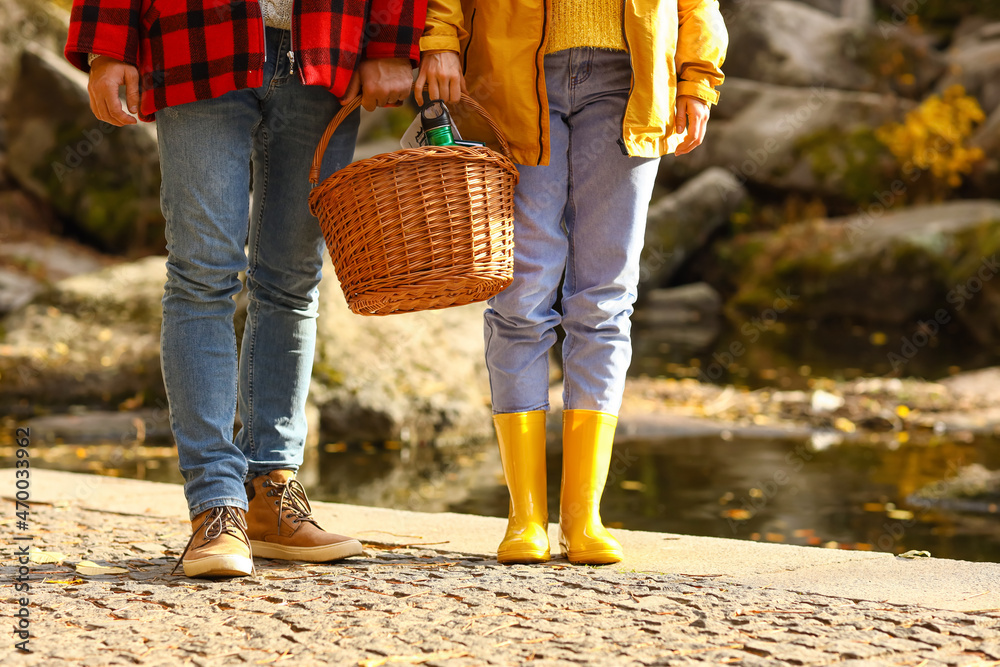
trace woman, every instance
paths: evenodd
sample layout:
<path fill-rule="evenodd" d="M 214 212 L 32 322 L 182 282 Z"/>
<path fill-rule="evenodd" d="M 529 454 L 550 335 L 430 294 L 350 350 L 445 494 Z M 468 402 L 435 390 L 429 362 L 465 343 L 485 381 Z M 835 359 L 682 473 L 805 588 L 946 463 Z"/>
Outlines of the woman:
<path fill-rule="evenodd" d="M 716 0 L 490 0 L 430 0 L 425 31 L 420 43 L 423 56 L 416 89 L 419 104 L 425 83 L 430 97 L 455 103 L 466 89 L 493 115 L 509 142 L 521 176 L 515 195 L 515 251 L 513 284 L 491 300 L 485 315 L 485 339 L 495 423 L 510 500 L 509 525 L 497 553 L 500 563 L 542 562 L 549 559 L 545 480 L 545 412 L 548 407 L 548 351 L 556 340 L 555 325 L 564 327 L 563 473 L 560 506 L 560 546 L 572 563 L 614 563 L 623 559 L 621 544 L 603 527 L 599 512 L 631 350 L 629 320 L 636 294 L 646 214 L 660 155 L 685 154 L 699 145 L 704 137 L 710 104 L 717 102 L 727 35 Z M 560 311 L 555 308 L 561 282 Z"/>

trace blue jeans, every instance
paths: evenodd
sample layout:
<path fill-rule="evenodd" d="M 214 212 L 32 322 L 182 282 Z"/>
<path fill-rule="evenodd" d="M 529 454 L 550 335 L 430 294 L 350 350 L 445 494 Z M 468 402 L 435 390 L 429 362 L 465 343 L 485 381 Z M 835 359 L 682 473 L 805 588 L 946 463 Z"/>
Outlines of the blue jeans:
<path fill-rule="evenodd" d="M 277 469 L 299 469 L 307 432 L 305 408 L 314 355 L 318 293 L 324 247 L 320 226 L 308 209 L 308 174 L 314 150 L 324 129 L 340 107 L 338 100 L 322 87 L 304 86 L 289 66 L 290 33 L 268 28 L 264 83 L 260 88 L 234 91 L 217 98 L 164 109 L 156 113 L 162 175 L 161 206 L 165 217 L 168 258 L 161 338 L 161 362 L 170 410 L 170 419 L 191 516 L 222 504 L 247 509 L 244 480 Z M 354 114 L 338 128 L 324 157 L 322 179 L 352 161 L 360 115 Z M 249 304 L 239 360 L 234 325 L 235 297 L 241 290 L 245 270 Z M 243 428 L 233 435 L 237 404 Z M 252 162 L 253 192 L 249 195 Z"/>
<path fill-rule="evenodd" d="M 631 358 L 630 319 L 636 295 L 646 215 L 659 160 L 624 156 L 618 145 L 631 78 L 628 54 L 590 48 L 577 48 L 546 55 L 544 65 L 549 111 L 551 159 L 547 166 L 519 165 L 520 180 L 515 193 L 514 282 L 490 301 L 485 316 L 486 352 L 494 414 L 548 409 L 548 352 L 556 340 L 555 326 L 562 324 L 566 335 L 563 347 L 564 408 L 597 410 L 617 415 Z M 562 280 L 561 309 L 555 307 Z"/>

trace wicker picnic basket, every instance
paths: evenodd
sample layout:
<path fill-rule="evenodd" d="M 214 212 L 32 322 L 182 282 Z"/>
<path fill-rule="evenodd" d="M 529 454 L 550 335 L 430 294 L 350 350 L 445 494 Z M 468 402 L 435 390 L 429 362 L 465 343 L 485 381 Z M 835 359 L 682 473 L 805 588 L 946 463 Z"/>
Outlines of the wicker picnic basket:
<path fill-rule="evenodd" d="M 379 315 L 445 308 L 488 299 L 509 285 L 513 274 L 513 191 L 519 177 L 504 136 L 483 108 L 465 94 L 461 104 L 479 115 L 494 132 L 504 155 L 485 147 L 431 146 L 398 150 L 355 162 L 328 177 L 310 192 L 310 209 L 319 220 L 340 284 L 352 312 L 364 315 Z M 310 175 L 311 184 L 317 186 L 322 159 L 330 138 L 344 118 L 358 106 L 359 100 L 345 106 L 329 124 L 316 149 Z"/>

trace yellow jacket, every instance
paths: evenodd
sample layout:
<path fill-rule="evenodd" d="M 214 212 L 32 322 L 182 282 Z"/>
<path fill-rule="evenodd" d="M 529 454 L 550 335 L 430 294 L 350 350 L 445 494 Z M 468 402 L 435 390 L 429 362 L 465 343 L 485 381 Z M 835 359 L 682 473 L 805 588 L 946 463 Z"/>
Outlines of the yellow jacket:
<path fill-rule="evenodd" d="M 496 120 L 510 144 L 515 163 L 537 165 L 549 163 L 548 112 L 543 67 L 546 36 L 547 0 L 429 0 L 426 26 L 420 42 L 421 51 L 448 50 L 459 52 L 471 96 L 481 103 Z M 718 99 L 717 87 L 724 81 L 721 69 L 728 43 L 728 35 L 716 0 L 624 0 L 623 31 L 632 63 L 633 83 L 623 120 L 621 144 L 630 156 L 657 157 L 672 152 L 682 137 L 674 135 L 675 96 L 688 94 L 714 105 Z"/>

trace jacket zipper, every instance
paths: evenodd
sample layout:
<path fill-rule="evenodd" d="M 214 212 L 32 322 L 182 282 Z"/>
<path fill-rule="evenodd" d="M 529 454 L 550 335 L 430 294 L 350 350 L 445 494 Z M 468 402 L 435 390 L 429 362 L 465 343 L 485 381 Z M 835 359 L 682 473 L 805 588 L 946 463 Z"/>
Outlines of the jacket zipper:
<path fill-rule="evenodd" d="M 547 109 L 547 100 L 543 100 L 540 91 L 540 82 L 543 75 L 543 68 L 538 65 L 539 56 L 543 55 L 547 37 L 548 4 L 547 0 L 543 0 L 543 31 L 542 40 L 536 52 L 536 96 L 538 100 L 539 108 L 538 125 L 539 147 L 540 149 L 536 165 L 540 166 L 542 162 L 542 158 L 544 151 L 541 141 L 543 134 L 544 120 L 543 115 Z"/>
<path fill-rule="evenodd" d="M 261 3 L 264 0 L 259 0 L 258 4 L 261 18 L 261 26 L 262 30 L 261 35 L 261 44 L 263 56 L 263 62 L 267 62 L 266 28 L 266 24 L 264 15 L 264 11 Z"/>
<path fill-rule="evenodd" d="M 629 60 L 630 70 L 630 85 L 625 107 L 622 113 L 621 134 L 618 143 L 624 155 L 629 157 L 629 153 L 624 139 L 625 133 L 625 124 L 627 113 L 628 105 L 633 93 L 635 80 L 634 70 L 632 62 L 632 55 L 628 40 L 626 26 L 626 20 L 627 2 L 623 0 L 622 5 L 622 34 Z"/>
<path fill-rule="evenodd" d="M 474 28 L 474 24 L 477 8 L 474 8 L 469 22 L 469 26 L 467 42 L 465 48 L 465 50 L 462 56 L 462 60 L 463 74 L 468 71 L 467 65 L 468 53 L 472 40 Z"/>
<path fill-rule="evenodd" d="M 296 4 L 295 0 L 292 0 L 290 27 L 290 49 L 287 54 L 289 59 L 290 67 L 289 74 L 291 75 L 296 73 L 295 66 L 295 33 L 294 29 L 296 12 Z M 298 76 L 301 82 L 305 84 L 304 74 L 301 65 L 298 70 Z"/>

